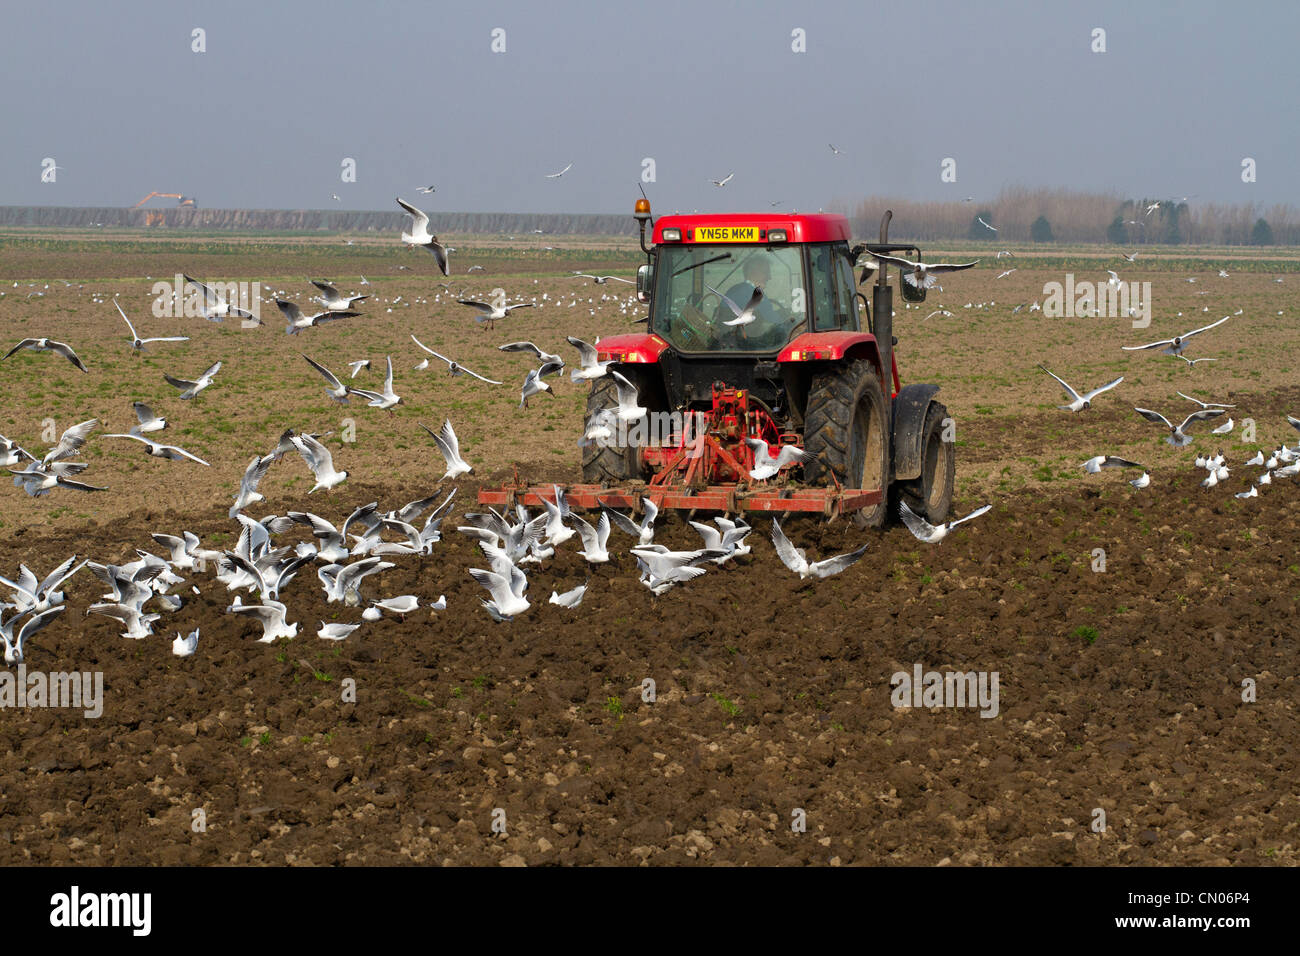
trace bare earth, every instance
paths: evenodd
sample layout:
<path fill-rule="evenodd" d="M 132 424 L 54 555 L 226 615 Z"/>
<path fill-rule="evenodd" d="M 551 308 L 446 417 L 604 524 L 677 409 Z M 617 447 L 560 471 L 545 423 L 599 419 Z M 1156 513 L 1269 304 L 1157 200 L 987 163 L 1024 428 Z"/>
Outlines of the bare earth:
<path fill-rule="evenodd" d="M 828 581 L 802 585 L 774 556 L 766 525 L 756 522 L 752 554 L 655 599 L 637 580 L 624 535 L 613 563 L 589 568 L 569 544 L 530 576 L 531 611 L 507 625 L 491 621 L 467 572 L 484 558 L 454 527 L 480 487 L 508 479 L 577 481 L 584 389 L 566 380 L 519 411 L 518 387 L 531 363 L 495 346 L 523 338 L 570 358 L 566 333 L 590 340 L 639 328 L 627 285 L 594 286 L 564 274 L 575 269 L 634 273 L 635 244 L 490 237 L 459 242 L 450 280 L 435 275 L 431 256 L 368 240 L 167 241 L 158 235 L 67 245 L 0 244 L 0 343 L 45 335 L 71 343 L 91 371 L 84 375 L 56 355 L 20 352 L 0 365 L 0 432 L 40 456 L 62 429 L 95 416 L 102 422 L 82 456 L 97 495 L 61 490 L 39 500 L 2 486 L 0 573 L 12 578 L 24 562 L 40 576 L 71 554 L 123 564 L 157 532 L 195 531 L 210 548 L 232 548 L 239 528 L 226 515 L 248 460 L 271 449 L 284 428 L 322 432 L 347 482 L 310 498 L 311 475 L 295 455 L 271 467 L 253 516 L 308 508 L 338 523 L 359 503 L 394 508 L 438 489 L 443 462 L 423 429 L 451 418 L 475 474 L 457 483 L 457 506 L 432 559 L 405 558 L 368 582 L 368 596 L 446 594 L 449 609 L 367 624 L 340 644 L 315 637 L 321 621 L 359 622 L 359 610 L 328 603 L 310 567 L 284 591 L 299 637 L 261 645 L 257 627 L 223 612 L 233 596 L 204 573 L 175 589 L 187 602 L 143 641 L 124 641 L 116 622 L 84 612 L 104 588 L 85 570 L 68 582 L 68 611 L 31 642 L 27 670 L 104 672 L 104 716 L 54 709 L 11 710 L 0 716 L 0 863 L 502 863 L 1297 864 L 1297 652 L 1293 622 L 1300 591 L 1294 480 L 1279 479 L 1253 500 L 1234 499 L 1261 472 L 1245 459 L 1298 437 L 1282 416 L 1299 413 L 1300 263 L 1293 250 L 1269 250 L 1267 263 L 1228 249 L 1182 261 L 1172 249 L 1130 265 L 1095 248 L 1062 261 L 984 262 L 894 319 L 902 381 L 934 381 L 958 425 L 958 515 L 990 502 L 994 510 L 930 548 L 897 525 L 879 533 L 797 519 L 784 524 L 795 543 L 819 557 L 872 545 L 854 568 Z M 355 317 L 290 337 L 268 297 L 262 329 L 151 315 L 153 282 L 182 272 L 221 281 L 250 280 L 310 307 L 309 274 L 373 296 Z M 1027 310 L 1049 281 L 1106 279 L 1105 268 L 1152 285 L 1153 323 L 1135 330 L 1128 318 L 1051 319 Z M 893 708 L 890 675 L 922 667 L 999 672 L 1000 711 Z M 1175 391 L 1233 404 L 1234 430 L 1173 450 L 1132 406 L 1183 415 L 1195 408 Z M 346 377 L 349 360 L 372 360 L 353 384 L 375 389 L 389 355 L 404 404 L 394 412 L 332 404 L 301 352 Z M 211 467 L 149 459 L 137 443 L 102 436 L 135 425 L 131 401 L 144 401 L 172 423 L 159 437 L 210 461 Z M 438 284 L 477 299 L 497 289 L 536 304 L 484 331 Z M 1187 355 L 1219 359 L 1193 368 L 1176 358 L 1119 349 L 1202 326 L 1244 310 L 1196 340 Z M 1101 453 L 1144 462 L 1153 483 L 1137 492 L 1118 471 L 1086 476 L 1079 463 Z M 1056 409 L 1065 399 L 1039 362 L 1082 389 L 1125 378 L 1079 416 Z M 423 370 L 411 335 L 504 386 Z M 217 359 L 225 363 L 211 388 L 185 403 L 162 376 L 193 377 Z M 113 294 L 144 336 L 189 335 L 191 340 L 132 354 Z M 1193 455 L 1222 448 L 1233 475 L 1206 492 Z M 545 600 L 590 578 L 585 604 L 570 612 Z M 694 547 L 696 532 L 674 516 L 655 540 Z M 171 638 L 201 627 L 197 656 L 174 658 Z M 807 833 L 790 829 L 796 807 L 806 812 Z M 356 703 L 341 701 L 345 679 L 356 681 Z"/>

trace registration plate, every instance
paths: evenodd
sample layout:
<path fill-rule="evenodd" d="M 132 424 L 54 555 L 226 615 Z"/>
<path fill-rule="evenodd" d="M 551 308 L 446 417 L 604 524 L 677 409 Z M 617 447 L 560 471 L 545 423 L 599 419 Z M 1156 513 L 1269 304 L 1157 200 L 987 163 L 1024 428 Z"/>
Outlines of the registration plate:
<path fill-rule="evenodd" d="M 759 228 L 754 226 L 699 226 L 694 228 L 694 238 L 696 242 L 749 242 L 754 243 L 759 241 Z"/>

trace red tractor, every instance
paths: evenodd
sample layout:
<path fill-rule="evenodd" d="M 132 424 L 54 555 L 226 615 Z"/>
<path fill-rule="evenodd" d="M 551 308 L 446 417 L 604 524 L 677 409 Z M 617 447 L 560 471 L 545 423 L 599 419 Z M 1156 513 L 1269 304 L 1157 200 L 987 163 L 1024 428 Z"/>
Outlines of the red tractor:
<path fill-rule="evenodd" d="M 886 242 L 890 212 L 882 220 L 879 243 L 851 245 L 849 223 L 844 216 L 752 214 L 669 216 L 653 223 L 652 245 L 645 245 L 650 203 L 639 199 L 635 212 L 648 262 L 637 271 L 637 296 L 650 307 L 645 331 L 599 339 L 597 357 L 638 389 L 638 404 L 649 413 L 611 440 L 591 441 L 583 450 L 583 482 L 565 490 L 569 504 L 586 509 L 606 506 L 639 509 L 642 496 L 668 508 L 734 512 L 759 511 L 849 515 L 862 527 L 880 527 L 898 497 L 933 524 L 946 520 L 953 492 L 955 463 L 947 410 L 935 400 L 938 385 L 900 385 L 892 331 L 892 295 L 886 265 L 878 268 L 870 302 L 859 290 L 853 267 L 863 253 L 906 254 L 919 261 L 919 248 Z M 784 445 L 795 445 L 816 456 L 802 467 L 802 481 L 790 481 L 799 465 L 764 483 L 750 478 L 756 455 L 747 438 L 763 439 L 775 456 Z M 553 494 L 551 487 L 516 487 L 479 493 L 482 504 L 536 504 Z M 587 404 L 589 421 L 618 406 L 618 381 L 608 374 L 593 381 Z M 905 300 L 923 302 L 926 290 L 899 281 Z"/>

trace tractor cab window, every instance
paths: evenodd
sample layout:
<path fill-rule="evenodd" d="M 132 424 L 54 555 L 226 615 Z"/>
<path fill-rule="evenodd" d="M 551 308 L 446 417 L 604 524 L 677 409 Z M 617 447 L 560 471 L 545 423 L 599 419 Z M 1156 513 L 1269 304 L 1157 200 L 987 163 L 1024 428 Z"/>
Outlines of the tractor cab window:
<path fill-rule="evenodd" d="M 837 250 L 835 257 L 837 272 L 837 313 L 840 318 L 840 329 L 854 331 L 859 329 L 858 301 L 856 297 L 856 285 L 851 262 L 846 255 Z"/>
<path fill-rule="evenodd" d="M 801 247 L 728 244 L 660 245 L 656 267 L 656 291 L 650 328 L 684 353 L 730 351 L 763 352 L 779 351 L 793 336 L 806 330 L 806 298 Z M 756 287 L 763 293 L 756 305 L 749 307 Z"/>
<path fill-rule="evenodd" d="M 840 328 L 841 318 L 839 312 L 835 287 L 837 280 L 836 257 L 830 244 L 821 244 L 810 247 L 811 295 L 813 309 L 814 327 L 815 331 L 828 331 Z"/>

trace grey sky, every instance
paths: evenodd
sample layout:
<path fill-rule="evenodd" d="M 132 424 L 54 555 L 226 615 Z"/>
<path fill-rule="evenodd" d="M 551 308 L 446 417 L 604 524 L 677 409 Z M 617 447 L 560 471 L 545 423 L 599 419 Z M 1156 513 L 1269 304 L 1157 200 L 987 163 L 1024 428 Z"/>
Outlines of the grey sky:
<path fill-rule="evenodd" d="M 1009 184 L 1215 201 L 1300 204 L 1300 124 L 1293 120 L 1300 80 L 1300 3 L 991 2 L 708 2 L 415 3 L 284 0 L 108 3 L 103 2 L 8 3 L 5 13 L 0 204 L 129 206 L 152 190 L 192 193 L 201 207 L 395 209 L 394 195 L 447 211 L 620 212 L 631 210 L 644 156 L 656 159 L 657 182 L 645 186 L 658 211 L 766 209 L 771 200 L 804 210 L 878 194 L 915 199 L 991 198 Z M 957 159 L 957 183 L 940 183 L 940 162 Z M 343 157 L 357 159 L 357 183 L 340 182 Z M 1258 161 L 1258 182 L 1241 182 L 1242 157 Z M 39 182 L 45 156 L 60 166 L 55 184 Z M 1090 52 L 1092 28 L 1106 29 L 1107 53 Z M 190 52 L 194 27 L 206 29 L 207 53 Z M 491 30 L 506 30 L 506 53 L 491 53 Z M 795 27 L 806 30 L 807 53 L 790 52 Z M 558 181 L 544 178 L 572 161 L 573 169 Z M 736 177 L 722 190 L 708 182 L 732 172 Z M 433 197 L 414 192 L 426 182 L 438 186 Z"/>

